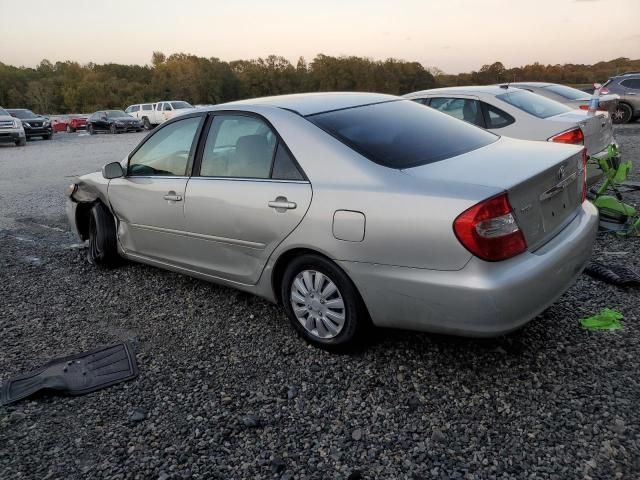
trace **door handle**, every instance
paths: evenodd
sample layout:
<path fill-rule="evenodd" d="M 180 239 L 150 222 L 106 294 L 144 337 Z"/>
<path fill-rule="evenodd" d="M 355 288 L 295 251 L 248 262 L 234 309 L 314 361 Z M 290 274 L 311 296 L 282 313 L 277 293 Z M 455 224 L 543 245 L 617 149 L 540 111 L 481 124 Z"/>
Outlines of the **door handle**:
<path fill-rule="evenodd" d="M 175 192 L 171 191 L 172 192 L 168 192 L 168 194 L 164 195 L 163 198 L 168 201 L 182 201 L 183 197 L 181 195 L 177 195 Z"/>
<path fill-rule="evenodd" d="M 268 206 L 275 209 L 280 212 L 287 210 L 294 209 L 297 207 L 297 203 L 288 201 L 286 197 L 279 196 L 273 201 L 268 201 Z"/>

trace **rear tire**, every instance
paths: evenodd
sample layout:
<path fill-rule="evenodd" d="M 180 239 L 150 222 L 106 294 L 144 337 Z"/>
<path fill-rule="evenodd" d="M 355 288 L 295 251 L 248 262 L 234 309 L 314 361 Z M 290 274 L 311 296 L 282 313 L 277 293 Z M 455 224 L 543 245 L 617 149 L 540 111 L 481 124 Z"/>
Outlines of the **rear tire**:
<path fill-rule="evenodd" d="M 120 258 L 117 248 L 116 226 L 114 217 L 108 209 L 102 203 L 98 202 L 92 208 L 90 212 L 89 225 L 89 240 L 88 259 L 90 263 L 100 267 L 112 267 L 118 265 Z"/>
<path fill-rule="evenodd" d="M 91 124 L 89 124 L 88 129 L 90 135 L 95 135 L 95 131 L 93 125 Z"/>
<path fill-rule="evenodd" d="M 631 119 L 633 115 L 633 109 L 628 104 L 624 103 L 619 103 L 615 110 L 613 111 L 612 115 L 612 119 L 614 124 L 623 124 L 628 123 Z"/>
<path fill-rule="evenodd" d="M 145 130 L 151 130 L 152 128 L 151 124 L 148 118 L 146 117 L 144 117 L 143 120 L 143 125 Z"/>
<path fill-rule="evenodd" d="M 310 344 L 326 350 L 344 352 L 351 351 L 362 345 L 369 322 L 368 314 L 365 305 L 351 280 L 339 267 L 326 258 L 315 255 L 303 255 L 293 260 L 287 267 L 281 282 L 281 297 L 284 309 L 295 331 Z M 318 273 L 321 280 L 316 283 Z"/>

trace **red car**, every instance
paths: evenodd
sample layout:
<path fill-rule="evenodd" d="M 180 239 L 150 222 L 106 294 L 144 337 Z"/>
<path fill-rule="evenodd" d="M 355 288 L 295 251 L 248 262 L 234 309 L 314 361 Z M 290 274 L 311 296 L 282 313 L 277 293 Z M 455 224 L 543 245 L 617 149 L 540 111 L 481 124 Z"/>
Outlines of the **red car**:
<path fill-rule="evenodd" d="M 53 120 L 53 127 L 56 132 L 65 131 L 69 133 L 73 133 L 79 129 L 86 129 L 87 123 L 87 116 L 62 116 L 64 117 L 59 117 Z"/>

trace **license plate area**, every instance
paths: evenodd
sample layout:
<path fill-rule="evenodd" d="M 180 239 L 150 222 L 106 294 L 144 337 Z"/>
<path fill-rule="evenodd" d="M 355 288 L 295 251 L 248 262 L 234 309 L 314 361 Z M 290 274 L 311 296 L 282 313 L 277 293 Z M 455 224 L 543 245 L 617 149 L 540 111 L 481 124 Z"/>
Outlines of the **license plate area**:
<path fill-rule="evenodd" d="M 550 189 L 543 193 L 540 197 L 540 204 L 542 213 L 543 229 L 546 232 L 550 232 L 556 229 L 575 209 L 578 203 L 578 192 L 575 184 L 578 173 L 574 173 Z"/>

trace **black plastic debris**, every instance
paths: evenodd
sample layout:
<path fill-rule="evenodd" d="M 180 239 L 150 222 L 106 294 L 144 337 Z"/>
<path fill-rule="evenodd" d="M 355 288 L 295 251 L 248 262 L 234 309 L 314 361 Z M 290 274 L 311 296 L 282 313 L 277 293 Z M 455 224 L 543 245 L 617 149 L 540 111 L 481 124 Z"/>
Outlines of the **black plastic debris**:
<path fill-rule="evenodd" d="M 640 275 L 629 268 L 617 265 L 609 265 L 609 266 L 591 260 L 585 269 L 585 273 L 595 278 L 614 285 L 621 286 L 627 286 L 640 285 Z"/>
<path fill-rule="evenodd" d="M 139 374 L 134 352 L 128 342 L 116 345 L 102 348 L 61 358 L 55 359 L 38 369 L 11 379 L 5 382 L 0 389 L 0 405 L 6 405 L 21 400 L 41 390 L 51 390 L 70 395 L 83 395 L 134 378 Z"/>

